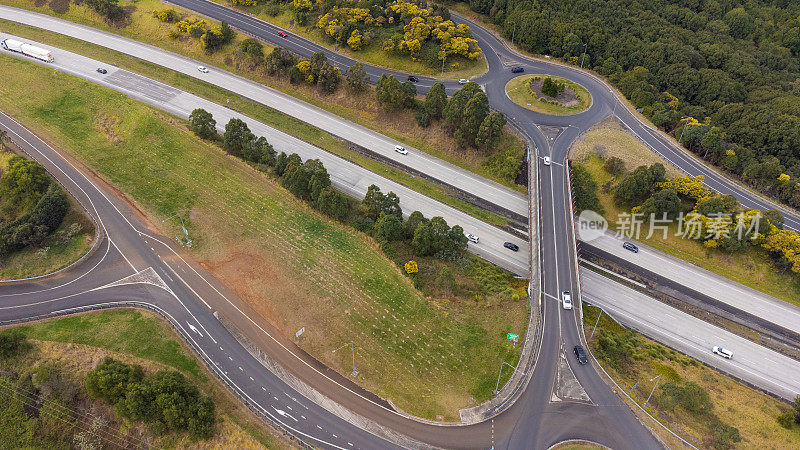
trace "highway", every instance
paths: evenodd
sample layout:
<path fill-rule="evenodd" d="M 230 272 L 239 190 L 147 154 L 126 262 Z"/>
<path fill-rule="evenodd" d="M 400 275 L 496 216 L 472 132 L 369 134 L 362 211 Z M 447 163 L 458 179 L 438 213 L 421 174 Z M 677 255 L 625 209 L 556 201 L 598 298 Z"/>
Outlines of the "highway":
<path fill-rule="evenodd" d="M 581 270 L 584 300 L 601 308 L 622 324 L 725 373 L 782 398 L 792 401 L 800 392 L 800 380 L 797 376 L 800 371 L 800 362 L 662 303 L 642 293 L 615 282 L 591 270 Z M 714 346 L 720 346 L 733 352 L 733 357 L 730 361 L 711 352 Z"/>
<path fill-rule="evenodd" d="M 581 340 L 579 310 L 563 311 L 558 306 L 558 298 L 563 290 L 579 292 L 567 175 L 564 165 L 570 144 L 582 131 L 613 112 L 652 149 L 689 174 L 704 173 L 709 186 L 723 193 L 734 193 L 747 206 L 754 205 L 765 210 L 774 206 L 749 192 L 732 184 L 673 144 L 630 113 L 603 82 L 592 75 L 567 67 L 526 58 L 510 50 L 491 33 L 475 24 L 471 25 L 489 64 L 489 72 L 476 79 L 486 90 L 492 107 L 503 112 L 523 134 L 534 142 L 539 156 L 550 155 L 555 163 L 547 168 L 534 159 L 532 169 L 538 172 L 539 186 L 531 186 L 531 192 L 539 196 L 533 201 L 541 215 L 540 242 L 541 277 L 543 292 L 541 299 L 544 328 L 534 370 L 527 387 L 520 398 L 491 421 L 460 427 L 434 427 L 394 416 L 350 394 L 342 394 L 334 385 L 318 389 L 337 402 L 411 438 L 444 447 L 544 448 L 566 437 L 592 439 L 614 448 L 653 448 L 661 446 L 590 366 L 581 366 L 568 357 L 570 368 L 589 396 L 590 402 L 551 402 L 558 357 Z M 569 116 L 548 116 L 531 112 L 514 104 L 505 96 L 504 86 L 512 76 L 506 68 L 523 65 L 528 73 L 546 73 L 567 78 L 581 84 L 591 92 L 594 101 L 587 111 Z M 322 48 L 330 59 L 344 68 L 353 61 L 292 35 L 288 40 L 282 40 L 264 22 L 204 0 L 179 0 L 174 3 L 211 17 L 226 20 L 234 26 L 275 44 L 291 48 L 305 57 Z M 549 139 L 540 130 L 541 125 L 557 127 L 561 132 Z M 34 14 L 32 26 L 48 27 L 49 20 Z M 370 436 L 351 435 L 371 445 Z M 367 67 L 368 74 L 381 73 L 383 69 Z M 424 76 L 418 86 L 423 88 L 431 83 Z M 792 226 L 796 218 L 787 214 L 787 225 Z M 298 41 L 295 49 L 286 43 Z M 324 386 L 325 380 L 311 380 Z M 456 86 L 447 82 L 450 92 Z M 12 8 L 1 7 L 3 14 Z M 59 24 L 54 31 L 61 32 Z"/>
<path fill-rule="evenodd" d="M 629 239 L 619 239 L 610 232 L 588 243 L 593 246 L 670 280 L 682 286 L 693 290 L 752 315 L 759 317 L 794 332 L 800 333 L 800 308 L 794 305 L 745 286 L 652 248 L 637 241 Z M 637 254 L 621 247 L 624 241 L 635 242 L 639 249 Z"/>
<path fill-rule="evenodd" d="M 224 132 L 224 125 L 232 118 L 239 118 L 245 121 L 252 132 L 258 136 L 264 136 L 278 152 L 297 153 L 304 160 L 318 158 L 329 171 L 333 187 L 355 198 L 363 198 L 369 186 L 375 184 L 385 193 L 392 191 L 396 193 L 406 216 L 415 210 L 419 210 L 427 217 L 441 216 L 451 225 L 461 225 L 467 233 L 472 233 L 482 238 L 479 244 L 469 243 L 469 249 L 474 253 L 518 275 L 527 276 L 529 272 L 528 242 L 445 204 L 421 194 L 398 183 L 375 174 L 357 165 L 324 150 L 227 108 L 148 78 L 107 65 L 89 58 L 49 46 L 55 58 L 55 63 L 46 63 L 28 58 L 18 53 L 4 52 L 4 54 L 28 60 L 51 67 L 118 91 L 138 100 L 187 120 L 192 110 L 202 108 L 213 114 L 220 132 Z M 515 242 L 521 250 L 515 253 L 503 247 L 503 242 Z M 12 35 L 0 33 L 0 40 L 8 38 L 23 39 Z M 108 74 L 100 74 L 94 69 L 107 66 Z"/>

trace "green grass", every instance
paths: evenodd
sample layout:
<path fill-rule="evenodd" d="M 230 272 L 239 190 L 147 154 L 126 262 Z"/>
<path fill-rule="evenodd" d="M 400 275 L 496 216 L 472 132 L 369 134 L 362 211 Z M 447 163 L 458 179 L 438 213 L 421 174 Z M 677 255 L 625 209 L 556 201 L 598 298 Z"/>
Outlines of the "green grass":
<path fill-rule="evenodd" d="M 347 342 L 357 342 L 356 361 L 360 375 L 356 381 L 412 413 L 430 418 L 457 419 L 457 409 L 488 398 L 504 353 L 505 332 L 523 333 L 527 322 L 526 302 L 514 302 L 488 307 L 450 305 L 443 307 L 421 295 L 372 240 L 313 211 L 267 177 L 190 134 L 185 123 L 110 90 L 30 62 L 0 55 L 5 74 L 15 80 L 15 89 L 0 91 L 0 107 L 82 162 L 131 197 L 154 224 L 179 211 L 187 211 L 187 225 L 194 240 L 192 255 L 287 335 L 304 326 L 308 330 L 302 347 L 320 360 L 346 373 L 350 359 L 330 351 Z M 169 237 L 179 231 L 177 224 L 167 222 L 161 231 Z"/>
<path fill-rule="evenodd" d="M 528 86 L 531 80 L 536 77 L 543 78 L 549 75 L 531 74 L 517 77 L 509 81 L 506 86 L 506 92 L 511 100 L 523 107 L 541 113 L 555 115 L 565 115 L 577 113 L 585 110 L 591 105 L 592 101 L 591 96 L 585 88 L 576 83 L 570 81 L 563 78 L 551 76 L 555 81 L 563 83 L 575 92 L 580 101 L 578 105 L 566 107 L 559 104 L 554 104 L 547 102 L 540 101 Z"/>
<path fill-rule="evenodd" d="M 640 335 L 636 335 L 640 342 L 630 364 L 621 370 L 614 370 L 605 359 L 598 360 L 618 383 L 641 405 L 647 398 L 653 387 L 653 382 L 648 381 L 662 374 L 661 383 L 670 382 L 682 385 L 688 382 L 695 382 L 709 393 L 712 409 L 705 414 L 693 414 L 678 406 L 669 406 L 668 398 L 661 388 L 657 388 L 647 406 L 647 410 L 672 430 L 703 448 L 713 448 L 713 434 L 709 428 L 715 421 L 714 415 L 721 421 L 739 429 L 742 440 L 735 448 L 797 448 L 800 444 L 800 433 L 797 429 L 789 430 L 782 428 L 777 422 L 777 416 L 790 408 L 786 404 L 737 382 L 692 359 Z M 598 338 L 602 331 L 613 335 L 625 332 L 624 328 L 604 314 L 599 321 L 594 337 L 589 343 L 595 355 L 602 358 L 602 354 L 598 353 Z M 598 317 L 599 309 L 584 303 L 584 327 L 588 337 Z"/>
<path fill-rule="evenodd" d="M 670 255 L 692 263 L 702 268 L 762 292 L 793 304 L 800 306 L 800 282 L 797 276 L 789 272 L 780 272 L 772 265 L 766 252 L 759 247 L 751 247 L 748 251 L 741 253 L 726 253 L 720 250 L 705 248 L 701 242 L 676 236 L 677 224 L 672 224 L 665 240 L 660 232 L 647 239 L 647 227 L 643 226 L 644 233 L 638 237 L 640 241 Z M 615 185 L 618 181 L 603 169 L 603 159 L 595 155 L 587 155 L 582 162 L 592 174 L 598 185 L 598 196 L 606 211 L 605 216 L 609 223 L 609 228 L 616 230 L 617 216 L 625 211 L 615 205 L 613 199 L 613 191 L 603 192 L 602 186 L 607 183 Z"/>
<path fill-rule="evenodd" d="M 204 52 L 197 40 L 186 37 L 177 40 L 168 38 L 169 31 L 174 29 L 174 24 L 161 23 L 151 16 L 150 11 L 171 8 L 186 16 L 197 16 L 191 12 L 153 0 L 122 1 L 120 5 L 135 8 L 131 16 L 131 24 L 124 28 L 116 28 L 108 25 L 95 13 L 86 7 L 73 4 L 65 14 L 56 14 L 47 6 L 37 8 L 27 0 L 7 0 L 5 4 L 46 14 L 118 34 L 196 59 L 264 84 L 292 96 L 399 141 L 404 142 L 420 150 L 480 175 L 527 194 L 527 187 L 514 184 L 514 178 L 499 176 L 493 168 L 482 164 L 493 155 L 484 155 L 473 152 L 464 152 L 457 148 L 453 139 L 437 126 L 422 129 L 416 125 L 413 111 L 402 111 L 398 113 L 386 113 L 376 101 L 372 87 L 364 95 L 352 97 L 343 91 L 330 96 L 324 95 L 316 88 L 306 85 L 292 85 L 285 79 L 268 76 L 262 68 L 254 70 L 237 63 L 231 56 L 240 41 L 248 37 L 239 32 L 234 43 L 210 55 Z M 497 152 L 505 152 L 506 147 L 521 148 L 523 144 L 507 127 Z M 7 21 L 2 29 L 13 30 Z M 273 48 L 266 44 L 264 50 L 267 54 Z"/>
<path fill-rule="evenodd" d="M 468 60 L 462 57 L 458 57 L 452 62 L 446 60 L 443 77 L 441 64 L 432 67 L 420 61 L 415 61 L 406 56 L 385 53 L 381 48 L 381 43 L 396 32 L 402 33 L 402 27 L 384 28 L 378 28 L 374 30 L 376 34 L 369 46 L 357 51 L 353 51 L 347 47 L 341 47 L 331 42 L 330 38 L 315 26 L 317 21 L 311 18 L 308 25 L 303 27 L 295 25 L 291 30 L 290 22 L 295 18 L 290 4 L 281 4 L 281 14 L 273 17 L 264 12 L 264 4 L 253 7 L 236 7 L 240 10 L 244 11 L 260 19 L 280 26 L 295 34 L 352 58 L 369 64 L 414 74 L 425 75 L 441 79 L 449 80 L 479 76 L 486 72 L 488 68 L 485 57 L 482 56 L 475 60 Z M 212 0 L 218 3 L 230 6 L 226 0 Z"/>
<path fill-rule="evenodd" d="M 31 339 L 68 343 L 73 343 L 103 348 L 159 363 L 190 374 L 199 379 L 206 380 L 195 358 L 186 353 L 179 342 L 175 340 L 173 332 L 166 324 L 133 310 L 110 310 L 89 314 L 77 315 L 18 327 Z"/>

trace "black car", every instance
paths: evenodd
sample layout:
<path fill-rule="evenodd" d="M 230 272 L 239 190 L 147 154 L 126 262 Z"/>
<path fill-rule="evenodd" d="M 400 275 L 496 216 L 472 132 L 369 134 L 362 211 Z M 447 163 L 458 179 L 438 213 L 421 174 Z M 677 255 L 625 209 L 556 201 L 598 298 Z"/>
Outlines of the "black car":
<path fill-rule="evenodd" d="M 639 250 L 637 246 L 629 242 L 624 242 L 623 244 L 623 248 L 624 248 L 635 253 L 638 253 Z"/>
<path fill-rule="evenodd" d="M 106 74 L 107 72 L 107 70 L 103 68 L 98 68 L 96 71 L 101 74 Z"/>
<path fill-rule="evenodd" d="M 586 364 L 588 363 L 588 359 L 584 350 L 581 345 L 578 345 L 574 346 L 574 353 L 577 359 L 580 364 Z"/>
<path fill-rule="evenodd" d="M 419 81 L 418 77 L 411 75 L 410 74 L 407 78 L 408 81 L 415 83 Z"/>
<path fill-rule="evenodd" d="M 520 66 L 515 66 L 517 67 L 513 67 L 511 70 L 512 73 L 520 73 L 524 72 L 524 68 Z"/>
<path fill-rule="evenodd" d="M 516 244 L 509 242 L 504 242 L 504 247 L 516 252 L 517 250 L 518 252 L 519 248 Z"/>

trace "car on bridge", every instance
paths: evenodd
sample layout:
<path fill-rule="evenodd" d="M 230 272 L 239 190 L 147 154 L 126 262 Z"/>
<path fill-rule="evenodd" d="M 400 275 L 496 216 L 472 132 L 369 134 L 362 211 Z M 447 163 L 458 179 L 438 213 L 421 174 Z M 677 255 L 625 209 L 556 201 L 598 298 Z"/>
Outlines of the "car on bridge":
<path fill-rule="evenodd" d="M 562 292 L 562 306 L 564 310 L 572 310 L 573 308 L 573 304 L 571 299 L 571 295 L 569 291 L 566 291 Z"/>
<path fill-rule="evenodd" d="M 586 364 L 588 363 L 588 359 L 584 350 L 582 346 L 580 345 L 576 345 L 573 350 L 575 355 L 577 359 L 580 364 Z"/>

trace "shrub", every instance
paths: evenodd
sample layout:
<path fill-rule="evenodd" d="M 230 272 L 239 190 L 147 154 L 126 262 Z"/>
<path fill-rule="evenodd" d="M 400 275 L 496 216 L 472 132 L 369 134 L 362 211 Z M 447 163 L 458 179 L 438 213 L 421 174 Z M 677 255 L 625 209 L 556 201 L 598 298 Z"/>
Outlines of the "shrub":
<path fill-rule="evenodd" d="M 180 20 L 180 16 L 175 10 L 171 9 L 166 9 L 161 11 L 154 11 L 153 14 L 159 21 L 167 23 L 172 23 L 176 22 Z"/>
<path fill-rule="evenodd" d="M 623 160 L 617 157 L 610 157 L 604 162 L 603 169 L 608 173 L 615 176 L 619 176 L 625 172 L 625 164 Z"/>
<path fill-rule="evenodd" d="M 0 358 L 4 359 L 13 357 L 24 354 L 30 349 L 30 345 L 25 334 L 18 329 L 11 329 L 0 332 Z"/>

